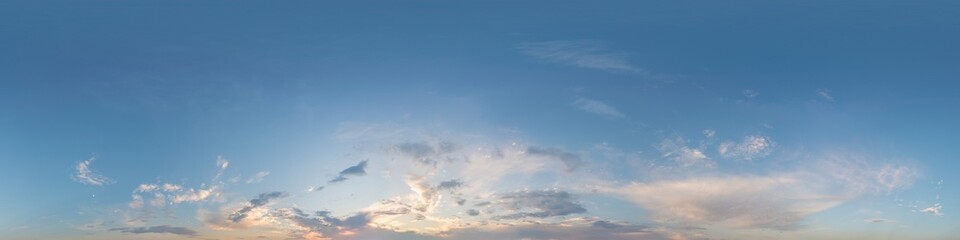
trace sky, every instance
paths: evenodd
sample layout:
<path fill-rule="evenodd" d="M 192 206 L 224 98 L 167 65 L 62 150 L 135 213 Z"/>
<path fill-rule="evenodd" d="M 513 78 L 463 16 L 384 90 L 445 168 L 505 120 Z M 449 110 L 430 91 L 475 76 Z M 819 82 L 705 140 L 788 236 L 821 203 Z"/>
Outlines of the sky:
<path fill-rule="evenodd" d="M 0 1 L 0 239 L 774 239 L 958 239 L 960 184 L 957 138 L 960 126 L 960 1 L 106 1 Z"/>

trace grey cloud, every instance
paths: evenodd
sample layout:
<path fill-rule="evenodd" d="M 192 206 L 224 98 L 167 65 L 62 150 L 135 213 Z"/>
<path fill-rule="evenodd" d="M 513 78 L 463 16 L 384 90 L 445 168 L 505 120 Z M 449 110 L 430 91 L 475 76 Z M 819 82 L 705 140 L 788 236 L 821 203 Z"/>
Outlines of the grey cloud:
<path fill-rule="evenodd" d="M 357 164 L 341 171 L 339 175 L 343 176 L 349 175 L 362 176 L 366 174 L 365 168 L 367 167 L 368 160 L 364 160 Z"/>
<path fill-rule="evenodd" d="M 298 226 L 309 229 L 308 231 L 322 234 L 324 236 L 331 236 L 336 235 L 345 230 L 354 230 L 364 228 L 371 222 L 371 213 L 361 212 L 348 217 L 340 218 L 331 216 L 331 213 L 327 211 L 318 211 L 311 215 L 306 213 L 300 209 L 296 208 L 284 208 L 278 210 L 275 215 L 278 217 L 289 220 Z"/>
<path fill-rule="evenodd" d="M 368 164 L 367 159 L 355 165 L 347 168 L 341 171 L 338 176 L 333 179 L 329 180 L 328 183 L 335 183 L 342 182 L 348 180 L 347 176 L 363 176 L 367 174 L 365 170 Z"/>
<path fill-rule="evenodd" d="M 575 153 L 567 152 L 561 149 L 552 147 L 544 148 L 532 146 L 527 149 L 527 154 L 531 155 L 542 156 L 548 157 L 554 159 L 561 161 L 566 167 L 567 171 L 573 171 L 583 165 L 584 163 L 580 156 Z"/>
<path fill-rule="evenodd" d="M 467 214 L 471 216 L 477 216 L 481 213 L 477 210 L 473 209 L 470 209 L 466 211 Z"/>
<path fill-rule="evenodd" d="M 176 227 L 165 225 L 159 225 L 161 226 L 141 227 L 136 227 L 112 228 L 107 231 L 117 231 L 125 233 L 139 234 L 150 233 L 166 233 L 178 235 L 189 236 L 196 236 L 197 232 L 193 230 L 187 228 L 181 227 Z"/>
<path fill-rule="evenodd" d="M 449 181 L 444 181 L 438 184 L 436 188 L 439 190 L 457 189 L 463 185 L 463 182 L 462 182 L 458 180 L 447 180 Z"/>
<path fill-rule="evenodd" d="M 281 198 L 288 196 L 287 192 L 278 192 L 274 192 L 264 193 L 259 194 L 257 198 L 249 200 L 248 205 L 236 211 L 229 216 L 229 219 L 234 222 L 239 222 L 248 216 L 247 213 L 248 213 L 255 208 L 266 205 L 273 200 Z"/>
<path fill-rule="evenodd" d="M 444 155 L 453 153 L 460 149 L 460 146 L 451 142 L 441 141 L 440 142 L 433 144 L 426 142 L 406 142 L 395 145 L 395 149 L 404 156 L 411 158 L 416 162 L 423 165 L 434 166 L 436 165 L 438 159 L 443 157 Z"/>
<path fill-rule="evenodd" d="M 511 214 L 498 216 L 493 219 L 543 218 L 576 214 L 585 213 L 586 209 L 576 202 L 576 198 L 574 195 L 564 191 L 550 190 L 537 190 L 533 191 L 522 191 L 503 194 L 499 195 L 498 207 L 518 212 Z M 523 210 L 533 210 L 526 212 Z"/>

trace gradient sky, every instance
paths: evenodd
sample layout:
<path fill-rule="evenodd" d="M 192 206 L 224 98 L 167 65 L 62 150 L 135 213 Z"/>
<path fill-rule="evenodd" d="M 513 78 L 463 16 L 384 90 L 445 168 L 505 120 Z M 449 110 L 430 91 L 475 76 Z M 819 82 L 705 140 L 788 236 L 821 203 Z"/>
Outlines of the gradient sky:
<path fill-rule="evenodd" d="M 0 1 L 0 239 L 957 239 L 960 171 L 957 138 L 960 130 L 960 1 L 379 1 L 308 2 L 281 1 Z"/>

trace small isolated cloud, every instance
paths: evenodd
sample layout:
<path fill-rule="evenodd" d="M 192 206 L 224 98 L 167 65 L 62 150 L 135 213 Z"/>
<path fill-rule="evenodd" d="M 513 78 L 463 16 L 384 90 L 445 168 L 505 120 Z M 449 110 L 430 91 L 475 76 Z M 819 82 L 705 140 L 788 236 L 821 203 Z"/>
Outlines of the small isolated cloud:
<path fill-rule="evenodd" d="M 217 156 L 217 160 L 216 164 L 218 171 L 214 179 L 218 179 L 224 172 L 229 165 L 229 161 L 225 158 L 222 156 Z"/>
<path fill-rule="evenodd" d="M 940 203 L 937 203 L 932 206 L 921 210 L 921 212 L 922 212 L 938 216 L 944 215 L 943 214 L 941 211 L 941 207 L 942 207 Z"/>
<path fill-rule="evenodd" d="M 526 154 L 534 156 L 540 156 L 547 157 L 553 159 L 558 160 L 564 164 L 567 171 L 573 171 L 585 164 L 581 158 L 579 154 L 568 152 L 558 148 L 548 147 L 545 148 L 541 147 L 532 146 L 527 149 Z"/>
<path fill-rule="evenodd" d="M 897 223 L 897 221 L 888 219 L 880 218 L 871 218 L 867 219 L 864 219 L 864 222 L 871 223 Z"/>
<path fill-rule="evenodd" d="M 494 217 L 494 219 L 510 219 L 533 218 L 545 218 L 557 216 L 565 216 L 575 214 L 585 213 L 586 209 L 576 202 L 576 196 L 565 191 L 551 190 L 534 190 L 530 191 L 523 191 L 501 194 L 498 197 L 497 206 L 503 209 L 515 211 L 513 213 Z"/>
<path fill-rule="evenodd" d="M 721 143 L 718 148 L 718 151 L 723 158 L 732 159 L 740 159 L 749 161 L 758 158 L 764 157 L 769 155 L 775 145 L 775 143 L 767 137 L 756 135 L 751 135 L 743 138 L 739 143 L 730 141 Z"/>
<path fill-rule="evenodd" d="M 825 100 L 830 101 L 834 101 L 834 99 L 832 95 L 831 94 L 831 90 L 824 88 L 822 89 L 818 89 L 815 91 L 817 95 L 824 99 Z"/>
<path fill-rule="evenodd" d="M 708 167 L 714 167 L 715 163 L 708 157 L 704 154 L 702 150 L 685 146 L 686 142 L 683 138 L 677 138 L 675 139 L 664 139 L 658 147 L 661 152 L 663 157 L 674 161 L 685 167 L 697 166 Z"/>
<path fill-rule="evenodd" d="M 706 129 L 702 131 L 702 132 L 705 137 L 710 138 L 714 137 L 716 133 L 716 131 L 711 129 Z"/>
<path fill-rule="evenodd" d="M 75 172 L 72 177 L 73 180 L 80 183 L 90 185 L 100 186 L 113 183 L 114 181 L 111 179 L 101 175 L 95 171 L 91 169 L 90 165 L 92 164 L 95 158 L 91 157 L 89 159 L 82 161 L 77 164 L 75 168 Z"/>
<path fill-rule="evenodd" d="M 252 183 L 258 183 L 263 181 L 265 177 L 269 175 L 271 173 L 268 171 L 262 171 L 260 172 L 259 172 L 249 179 L 248 178 L 245 182 L 249 184 Z"/>
<path fill-rule="evenodd" d="M 750 89 L 746 89 L 741 91 L 744 97 L 751 99 L 755 98 L 756 97 L 760 94 L 758 91 Z"/>
<path fill-rule="evenodd" d="M 344 181 L 348 179 L 347 176 L 362 176 L 366 175 L 365 169 L 367 166 L 368 161 L 365 160 L 355 165 L 347 168 L 341 171 L 338 176 L 327 182 L 332 183 L 336 183 Z"/>
<path fill-rule="evenodd" d="M 578 98 L 573 104 L 573 106 L 580 110 L 588 113 L 597 114 L 607 118 L 621 118 L 625 116 L 615 108 L 607 104 L 600 101 L 584 98 Z"/>
<path fill-rule="evenodd" d="M 283 198 L 289 195 L 285 192 L 281 192 L 275 191 L 276 192 L 260 193 L 256 198 L 249 200 L 247 205 L 237 210 L 229 216 L 229 219 L 235 223 L 237 223 L 247 217 L 249 212 L 254 209 L 268 204 L 272 201 L 276 199 Z"/>
<path fill-rule="evenodd" d="M 618 72 L 644 72 L 641 68 L 635 66 L 626 59 L 627 54 L 610 51 L 606 49 L 603 45 L 596 41 L 550 41 L 548 42 L 527 43 L 519 45 L 519 48 L 524 54 L 546 62 L 578 67 Z"/>
<path fill-rule="evenodd" d="M 182 227 L 176 227 L 165 225 L 159 225 L 161 226 L 139 227 L 135 227 L 113 228 L 108 231 L 116 231 L 126 233 L 136 234 L 155 233 L 162 233 L 179 235 L 186 236 L 196 236 L 197 232 L 188 228 Z"/>

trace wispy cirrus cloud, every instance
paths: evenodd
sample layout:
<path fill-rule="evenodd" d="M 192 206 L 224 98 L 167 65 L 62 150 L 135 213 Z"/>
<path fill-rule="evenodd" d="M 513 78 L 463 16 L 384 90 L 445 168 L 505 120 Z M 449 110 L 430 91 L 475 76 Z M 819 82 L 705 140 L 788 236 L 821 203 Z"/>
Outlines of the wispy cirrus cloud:
<path fill-rule="evenodd" d="M 625 116 L 624 114 L 619 111 L 615 108 L 603 102 L 596 100 L 584 98 L 579 98 L 571 104 L 579 110 L 589 113 L 596 114 L 610 119 L 617 118 L 621 118 Z"/>
<path fill-rule="evenodd" d="M 607 71 L 622 72 L 644 72 L 644 70 L 634 65 L 627 60 L 627 54 L 609 50 L 599 41 L 582 40 L 580 41 L 553 41 L 529 43 L 520 44 L 519 48 L 524 54 L 546 62 Z"/>
<path fill-rule="evenodd" d="M 91 164 L 92 164 L 96 158 L 92 157 L 88 159 L 81 161 L 75 166 L 74 173 L 72 176 L 73 180 L 80 183 L 89 185 L 102 186 L 102 185 L 114 183 L 114 180 L 104 176 L 95 171 L 91 168 Z"/>

